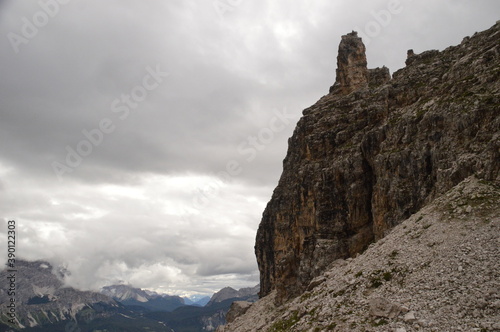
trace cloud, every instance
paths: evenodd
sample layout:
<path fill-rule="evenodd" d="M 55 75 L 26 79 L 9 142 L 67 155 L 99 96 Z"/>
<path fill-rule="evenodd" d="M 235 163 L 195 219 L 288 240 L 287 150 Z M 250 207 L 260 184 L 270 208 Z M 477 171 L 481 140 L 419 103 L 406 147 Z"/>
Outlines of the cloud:
<path fill-rule="evenodd" d="M 0 88 L 0 205 L 4 220 L 17 219 L 19 235 L 19 254 L 29 259 L 44 258 L 66 265 L 73 273 L 67 281 L 81 288 L 93 288 L 123 280 L 136 286 L 178 293 L 200 292 L 208 293 L 228 285 L 236 287 L 250 286 L 259 281 L 253 249 L 256 231 L 263 210 L 278 180 L 290 136 L 302 111 L 326 93 L 335 79 L 336 54 L 340 36 L 356 28 L 367 35 L 366 27 L 379 27 L 369 33 L 368 62 L 370 67 L 386 65 L 393 71 L 403 66 L 407 49 L 413 48 L 417 52 L 457 44 L 465 36 L 493 25 L 500 5 L 495 1 L 399 1 L 399 10 L 384 17 L 392 1 L 295 1 L 239 1 L 222 13 L 214 7 L 214 2 L 178 1 L 162 2 L 75 0 L 59 6 L 58 11 L 15 51 L 8 37 L 13 32 L 23 37 L 23 27 L 44 9 L 40 6 L 54 1 L 36 2 L 0 1 L 0 69 L 2 73 Z M 59 179 L 54 170 L 54 162 L 67 166 L 68 151 L 89 148 L 93 150 Z M 156 70 L 166 74 L 157 85 L 146 77 Z M 95 145 L 85 133 L 101 130 L 102 136 Z M 114 129 L 103 133 L 101 125 L 106 118 Z M 290 118 L 283 122 L 277 114 L 288 114 Z M 135 106 L 124 103 L 130 97 Z"/>
<path fill-rule="evenodd" d="M 172 292 L 198 291 L 189 283 L 194 280 L 233 274 L 245 277 L 255 274 L 256 264 L 253 252 L 254 233 L 270 188 L 262 189 L 243 186 L 239 183 L 224 183 L 217 179 L 204 176 L 190 175 L 174 177 L 153 175 L 134 185 L 93 185 L 71 184 L 71 192 L 59 187 L 32 188 L 21 182 L 18 190 L 15 182 L 7 181 L 6 186 L 11 198 L 3 202 L 2 210 L 10 210 L 12 218 L 17 220 L 18 244 L 17 254 L 28 259 L 43 258 L 66 266 L 68 270 L 74 272 L 68 278 L 69 284 L 84 289 L 95 289 L 124 279 L 139 287 L 154 288 L 175 283 L 183 286 L 179 289 L 168 288 Z M 194 207 L 193 196 L 199 185 L 208 182 L 220 183 L 215 192 L 208 196 L 208 203 L 199 208 Z M 241 287 L 249 284 L 236 281 L 236 285 Z"/>

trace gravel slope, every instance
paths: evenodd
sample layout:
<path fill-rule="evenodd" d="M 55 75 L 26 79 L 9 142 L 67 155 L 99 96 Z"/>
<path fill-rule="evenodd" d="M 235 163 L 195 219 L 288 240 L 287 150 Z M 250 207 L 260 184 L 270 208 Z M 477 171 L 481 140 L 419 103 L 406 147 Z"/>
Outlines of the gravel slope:
<path fill-rule="evenodd" d="M 384 238 L 373 244 L 362 254 L 355 258 L 335 261 L 326 273 L 312 281 L 307 291 L 290 302 L 278 307 L 274 305 L 274 292 L 251 306 L 245 315 L 238 317 L 230 326 L 222 327 L 217 331 L 391 331 L 399 332 L 422 331 L 500 331 L 500 184 L 469 177 L 451 190 L 432 202 L 395 228 Z"/>

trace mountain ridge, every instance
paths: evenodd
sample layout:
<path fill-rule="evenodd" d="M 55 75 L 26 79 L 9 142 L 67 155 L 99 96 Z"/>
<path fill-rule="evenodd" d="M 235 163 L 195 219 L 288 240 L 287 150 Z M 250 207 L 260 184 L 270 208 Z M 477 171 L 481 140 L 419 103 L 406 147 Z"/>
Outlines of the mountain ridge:
<path fill-rule="evenodd" d="M 127 285 L 112 285 L 110 286 L 106 286 L 101 289 L 101 293 L 112 298 L 117 301 L 125 305 L 134 306 L 140 306 L 153 311 L 172 311 L 182 306 L 186 305 L 184 299 L 179 296 L 174 296 L 166 294 L 160 294 L 155 292 L 147 291 Z"/>
<path fill-rule="evenodd" d="M 367 69 L 362 41 L 354 32 L 344 36 L 339 47 L 338 66 L 340 72 L 355 71 L 334 83 L 330 93 L 305 110 L 290 139 L 288 151 L 283 163 L 283 173 L 264 212 L 257 234 L 255 249 L 261 277 L 261 297 L 276 289 L 278 294 L 277 301 L 285 301 L 302 293 L 312 279 L 318 275 L 335 259 L 351 257 L 364 250 L 372 242 L 383 238 L 390 229 L 472 174 L 488 180 L 497 179 L 499 171 L 499 119 L 498 115 L 499 95 L 499 71 L 498 66 L 500 35 L 498 22 L 490 29 L 465 39 L 460 45 L 447 48 L 443 51 L 427 51 L 420 54 L 408 53 L 407 66 L 395 72 L 389 81 L 382 68 L 371 70 Z"/>
<path fill-rule="evenodd" d="M 123 284 L 104 287 L 101 292 L 77 290 L 64 284 L 64 277 L 69 271 L 55 267 L 43 260 L 29 261 L 18 259 L 15 264 L 16 286 L 16 317 L 15 324 L 10 323 L 9 308 L 10 295 L 6 289 L 0 287 L 0 331 L 9 331 L 16 330 L 30 332 L 50 332 L 74 330 L 91 331 L 106 329 L 111 332 L 131 332 L 146 328 L 150 331 L 171 331 L 174 326 L 177 332 L 198 330 L 213 331 L 220 325 L 225 324 L 225 316 L 232 302 L 238 300 L 256 300 L 258 287 L 241 289 L 237 291 L 229 287 L 224 288 L 212 295 L 212 303 L 205 306 L 186 305 L 183 298 L 149 291 Z M 1 279 L 7 279 L 10 273 L 6 268 L 0 271 Z M 202 298 L 198 300 L 207 302 L 211 299 Z"/>
<path fill-rule="evenodd" d="M 257 295 L 261 285 L 257 285 L 253 287 L 248 287 L 237 290 L 231 287 L 226 287 L 215 293 L 213 295 L 207 305 L 209 305 L 229 299 L 234 298 L 238 298 L 239 300 L 254 301 L 258 299 Z"/>
<path fill-rule="evenodd" d="M 500 331 L 500 298 L 498 291 L 500 276 L 500 248 L 499 244 L 500 222 L 500 183 L 496 181 L 484 181 L 471 176 L 391 230 L 387 236 L 369 246 L 365 252 L 354 258 L 334 260 L 324 273 L 312 280 L 305 292 L 289 301 L 277 306 L 275 290 L 249 307 L 245 313 L 226 326 L 218 328 L 218 332 L 297 331 L 381 331 L 407 332 L 420 331 L 440 332 L 455 331 Z"/>
<path fill-rule="evenodd" d="M 430 258 L 442 259 L 443 253 L 433 251 L 433 247 L 446 248 L 458 255 L 454 248 L 447 247 L 456 239 L 443 236 L 435 242 L 421 243 L 419 237 L 432 238 L 427 229 L 456 234 L 456 229 L 438 219 L 464 220 L 468 230 L 467 239 L 482 238 L 498 242 L 498 192 L 500 165 L 500 20 L 489 29 L 465 38 L 459 45 L 449 47 L 442 51 L 432 50 L 416 54 L 409 49 L 405 67 L 389 75 L 386 68 L 367 69 L 365 47 L 355 32 L 342 36 L 337 59 L 337 78 L 329 93 L 304 111 L 290 139 L 281 177 L 265 210 L 257 233 L 255 249 L 261 277 L 260 299 L 232 322 L 220 331 L 389 331 L 457 331 L 461 325 L 484 331 L 496 330 L 494 311 L 498 298 L 489 293 L 490 275 L 498 272 L 498 248 L 487 245 L 475 247 L 488 269 L 473 266 L 477 273 L 487 273 L 483 285 L 476 285 L 480 292 L 468 294 L 472 301 L 458 301 L 445 283 L 448 274 L 461 289 L 468 289 L 445 260 L 442 273 L 430 262 L 423 262 L 421 269 L 431 266 L 428 272 L 441 275 L 438 283 L 428 284 L 417 268 L 406 271 L 387 271 L 393 260 L 382 259 L 378 251 L 391 234 L 402 243 L 412 243 L 412 249 Z M 454 306 L 442 312 L 434 307 L 430 299 L 417 293 L 414 297 L 433 308 L 434 313 L 407 298 L 410 304 L 393 303 L 384 298 L 377 300 L 370 296 L 386 285 L 403 292 L 406 288 L 390 283 L 399 272 L 409 274 L 409 278 L 419 277 L 423 288 L 410 287 L 423 292 L 427 286 L 442 290 L 434 294 L 440 303 L 456 302 L 471 309 Z M 370 271 L 345 269 L 366 260 L 367 255 L 374 259 Z M 421 212 L 434 207 L 439 218 L 427 218 Z M 475 301 L 475 296 L 483 296 L 493 302 L 493 306 Z M 444 313 L 454 318 L 444 322 L 435 312 Z M 341 300 L 348 301 L 355 310 L 344 309 Z M 450 257 L 450 262 L 464 267 L 457 257 Z M 446 200 L 446 206 L 435 207 L 440 200 Z M 353 311 L 362 316 L 363 320 L 356 320 Z M 395 257 L 403 249 L 393 248 Z M 355 287 L 361 287 L 365 292 L 358 294 Z M 332 307 L 332 297 L 340 299 Z M 347 281 L 345 275 L 356 274 Z M 366 283 L 355 282 L 361 277 Z M 482 255 L 483 249 L 492 255 Z M 411 258 L 411 250 L 404 253 Z M 433 318 L 418 317 L 423 314 Z"/>
<path fill-rule="evenodd" d="M 97 292 L 85 291 L 79 291 L 69 287 L 65 287 L 63 281 L 54 272 L 54 268 L 50 263 L 43 261 L 34 261 L 30 262 L 17 259 L 15 266 L 16 271 L 15 274 L 18 281 L 16 285 L 15 297 L 16 307 L 16 325 L 21 328 L 34 327 L 49 324 L 57 323 L 76 319 L 77 314 L 86 308 L 91 308 L 96 305 L 110 307 L 118 307 L 118 304 L 110 298 Z M 8 293 L 2 288 L 0 291 L 0 306 L 2 306 L 0 323 L 12 326 L 9 321 L 6 309 L 6 305 L 10 300 Z M 0 272 L 0 278 L 6 279 L 9 274 L 6 268 Z"/>

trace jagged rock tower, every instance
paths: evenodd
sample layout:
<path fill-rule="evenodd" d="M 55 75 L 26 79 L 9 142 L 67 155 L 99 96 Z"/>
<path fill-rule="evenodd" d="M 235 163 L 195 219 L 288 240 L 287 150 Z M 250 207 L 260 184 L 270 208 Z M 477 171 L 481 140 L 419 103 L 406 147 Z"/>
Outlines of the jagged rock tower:
<path fill-rule="evenodd" d="M 330 93 L 345 95 L 361 88 L 367 87 L 368 85 L 377 86 L 389 81 L 391 77 L 389 71 L 386 67 L 367 70 L 366 50 L 361 38 L 357 36 L 357 32 L 353 31 L 351 33 L 342 36 L 338 51 L 336 75 L 336 82 L 330 89 Z"/>
<path fill-rule="evenodd" d="M 357 32 L 354 31 L 344 36 L 343 35 L 339 47 L 337 61 L 336 80 L 335 84 L 331 87 L 330 92 L 343 94 L 347 94 L 351 92 L 367 85 L 368 81 L 368 74 L 365 45 L 363 43 L 360 37 L 358 37 Z"/>
<path fill-rule="evenodd" d="M 290 140 L 281 178 L 265 211 L 257 234 L 255 250 L 261 275 L 261 297 L 276 289 L 278 302 L 297 296 L 306 289 L 313 278 L 321 274 L 335 259 L 353 256 L 362 251 L 371 243 L 383 237 L 391 228 L 417 211 L 427 203 L 472 174 L 485 179 L 497 179 L 499 174 L 500 147 L 499 82 L 498 60 L 500 56 L 500 23 L 494 27 L 442 52 L 429 51 L 417 55 L 409 51 L 406 67 L 395 72 L 392 79 L 387 68 L 367 69 L 364 44 L 355 32 L 343 36 L 339 47 L 337 77 L 329 93 L 304 112 Z"/>

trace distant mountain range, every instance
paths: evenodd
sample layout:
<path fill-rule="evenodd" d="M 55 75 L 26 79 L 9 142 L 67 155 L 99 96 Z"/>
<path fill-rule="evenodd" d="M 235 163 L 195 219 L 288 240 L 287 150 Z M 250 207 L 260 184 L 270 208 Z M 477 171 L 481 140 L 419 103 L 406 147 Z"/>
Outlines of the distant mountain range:
<path fill-rule="evenodd" d="M 183 298 L 186 305 L 200 306 L 202 307 L 206 305 L 210 300 L 211 298 L 208 296 L 193 296 L 189 298 L 185 297 Z"/>
<path fill-rule="evenodd" d="M 240 290 L 236 290 L 230 287 L 226 287 L 222 289 L 218 292 L 213 295 L 207 304 L 207 305 L 211 305 L 217 303 L 222 302 L 229 299 L 236 299 L 243 300 L 251 302 L 254 302 L 258 300 L 258 293 L 260 288 L 260 284 L 250 288 L 241 288 Z"/>
<path fill-rule="evenodd" d="M 42 261 L 29 262 L 17 260 L 15 266 L 15 273 L 9 272 L 5 269 L 0 272 L 0 280 L 7 280 L 11 275 L 15 275 L 14 292 L 10 292 L 4 286 L 0 290 L 0 331 L 53 332 L 63 331 L 68 332 L 85 332 L 105 329 L 109 332 L 132 332 L 147 328 L 149 332 L 172 331 L 166 324 L 143 315 L 141 311 L 126 306 L 101 293 L 88 291 L 81 291 L 65 286 L 52 265 Z M 7 307 L 11 303 L 11 299 L 15 300 L 15 311 Z M 15 317 L 10 316 L 11 312 L 15 312 Z"/>
<path fill-rule="evenodd" d="M 226 287 L 217 292 L 211 297 L 201 297 L 195 302 L 189 299 L 144 290 L 126 285 L 114 285 L 105 287 L 101 291 L 101 293 L 110 297 L 129 308 L 135 308 L 135 310 L 147 310 L 144 315 L 164 322 L 171 327 L 177 332 L 188 331 L 213 331 L 219 326 L 225 324 L 225 316 L 232 302 L 241 300 L 252 302 L 256 301 L 258 298 L 259 285 L 251 288 L 244 288 L 237 290 L 230 287 Z"/>
<path fill-rule="evenodd" d="M 256 301 L 258 287 L 237 290 L 227 287 L 214 294 L 212 298 L 200 296 L 190 299 L 158 293 L 126 285 L 115 285 L 104 287 L 100 292 L 80 291 L 70 287 L 65 287 L 62 279 L 65 275 L 45 261 L 30 262 L 19 260 L 16 263 L 16 287 L 14 297 L 9 294 L 8 288 L 2 287 L 0 291 L 0 331 L 53 332 L 63 331 L 80 332 L 106 331 L 111 332 L 133 332 L 145 329 L 150 332 L 163 331 L 187 332 L 192 331 L 214 331 L 219 326 L 225 324 L 225 316 L 232 302 L 236 300 Z M 13 297 L 16 302 L 14 322 L 10 319 L 8 306 Z M 10 274 L 5 268 L 0 274 L 1 280 L 7 280 Z"/>
<path fill-rule="evenodd" d="M 178 296 L 173 296 L 165 294 L 159 294 L 155 292 L 147 291 L 127 285 L 113 285 L 104 287 L 101 291 L 101 293 L 114 299 L 124 305 L 135 306 L 139 306 L 154 311 L 164 311 L 169 312 L 174 310 L 179 307 L 186 305 L 185 300 Z"/>

